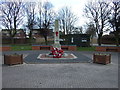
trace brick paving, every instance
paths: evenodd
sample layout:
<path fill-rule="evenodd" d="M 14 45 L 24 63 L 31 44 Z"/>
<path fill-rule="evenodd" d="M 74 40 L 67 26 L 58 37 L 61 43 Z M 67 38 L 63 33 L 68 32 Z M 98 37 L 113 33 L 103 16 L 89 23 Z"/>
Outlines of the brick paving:
<path fill-rule="evenodd" d="M 3 65 L 2 68 L 2 87 L 5 88 L 118 88 L 118 53 L 110 52 L 105 52 L 107 53 L 111 53 L 112 55 L 111 60 L 112 58 L 112 63 L 107 65 L 96 64 L 91 62 L 81 63 L 83 62 L 75 63 L 64 63 L 38 64 L 27 64 L 25 63 L 21 65 L 17 65 L 9 66 Z M 81 55 L 90 60 L 92 60 L 92 54 L 97 52 L 79 52 L 75 51 L 77 52 L 70 52 L 72 53 L 80 56 Z M 42 52 L 40 51 L 19 51 L 16 53 L 21 53 L 26 54 L 25 57 L 26 59 L 29 55 L 31 55 L 38 54 Z M 12 52 L 8 51 L 9 52 L 3 52 L 3 54 L 10 54 L 15 52 L 16 51 Z M 44 53 L 47 51 L 41 51 Z M 27 54 L 28 56 L 26 56 Z"/>

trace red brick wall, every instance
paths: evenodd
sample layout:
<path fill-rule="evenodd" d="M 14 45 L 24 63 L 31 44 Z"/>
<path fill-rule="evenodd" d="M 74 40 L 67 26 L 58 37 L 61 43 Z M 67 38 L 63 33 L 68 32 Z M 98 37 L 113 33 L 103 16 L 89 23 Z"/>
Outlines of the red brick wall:
<path fill-rule="evenodd" d="M 32 46 L 32 50 L 40 50 L 40 46 Z"/>
<path fill-rule="evenodd" d="M 95 49 L 97 51 L 106 51 L 106 47 L 97 46 Z"/>
<path fill-rule="evenodd" d="M 117 47 L 118 52 L 120 52 L 120 47 Z"/>
<path fill-rule="evenodd" d="M 68 50 L 75 51 L 77 50 L 77 47 L 75 46 L 70 46 L 69 45 Z"/>
<path fill-rule="evenodd" d="M 109 46 L 103 47 L 105 46 L 97 46 L 95 50 L 98 51 L 107 51 L 116 52 L 120 52 L 120 47 L 115 47 Z"/>
<path fill-rule="evenodd" d="M 32 46 L 32 50 L 51 50 L 52 46 Z M 77 47 L 75 46 L 68 46 L 70 45 L 66 46 L 68 45 L 63 46 L 65 45 L 61 46 L 61 47 L 63 50 L 67 50 L 76 51 L 77 49 Z"/>
<path fill-rule="evenodd" d="M 51 46 L 40 46 L 40 50 L 51 50 Z"/>
<path fill-rule="evenodd" d="M 9 46 L 2 46 L 4 47 L 0 47 L 0 51 L 10 51 L 11 49 L 11 47 Z"/>

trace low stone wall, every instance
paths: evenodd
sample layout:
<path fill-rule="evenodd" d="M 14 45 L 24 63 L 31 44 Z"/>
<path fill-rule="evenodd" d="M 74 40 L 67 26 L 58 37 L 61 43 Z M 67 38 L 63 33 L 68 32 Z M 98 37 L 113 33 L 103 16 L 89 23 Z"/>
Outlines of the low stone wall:
<path fill-rule="evenodd" d="M 52 46 L 48 45 L 32 45 L 32 50 L 51 50 Z M 76 45 L 63 45 L 62 44 L 61 49 L 66 50 L 76 51 L 77 49 Z"/>
<path fill-rule="evenodd" d="M 32 50 L 51 50 L 52 46 L 48 45 L 32 45 Z"/>
<path fill-rule="evenodd" d="M 45 46 L 40 46 L 40 50 L 51 50 L 52 46 L 47 45 Z"/>
<path fill-rule="evenodd" d="M 120 52 L 120 47 L 118 46 L 119 47 L 115 46 L 98 46 L 94 49 L 97 51 L 105 51 L 116 52 Z"/>
<path fill-rule="evenodd" d="M 69 46 L 68 50 L 75 51 L 77 50 L 77 46 L 75 45 L 69 45 L 68 48 Z"/>
<path fill-rule="evenodd" d="M 32 50 L 40 50 L 40 46 L 38 45 L 32 45 Z"/>
<path fill-rule="evenodd" d="M 0 46 L 0 51 L 10 51 L 11 50 L 11 46 L 2 46 L 1 48 Z"/>
<path fill-rule="evenodd" d="M 76 51 L 77 49 L 76 45 L 63 45 L 62 44 L 61 49 L 65 50 Z"/>

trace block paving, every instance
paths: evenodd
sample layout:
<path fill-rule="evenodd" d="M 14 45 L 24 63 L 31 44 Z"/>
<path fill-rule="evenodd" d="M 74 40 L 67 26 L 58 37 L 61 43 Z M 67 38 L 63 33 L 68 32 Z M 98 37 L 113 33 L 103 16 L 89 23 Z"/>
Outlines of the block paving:
<path fill-rule="evenodd" d="M 44 63 L 32 64 L 23 62 L 25 63 L 23 64 L 10 66 L 4 65 L 2 65 L 2 88 L 118 88 L 118 63 L 119 53 L 113 52 L 107 52 L 105 53 L 109 53 L 113 56 L 111 57 L 112 63 L 110 64 L 105 65 L 92 63 L 92 58 L 93 54 L 93 53 L 97 53 L 99 52 L 85 52 L 71 51 L 71 53 L 73 53 L 81 59 L 79 56 L 82 55 L 91 61 L 91 62 L 87 62 L 71 63 Z M 28 56 L 31 55 L 42 53 L 46 53 L 46 51 L 7 51 L 2 53 L 5 54 L 10 54 L 15 53 L 15 52 L 20 54 L 20 53 L 24 54 L 24 59 L 27 59 Z M 84 59 L 86 58 L 82 58 Z"/>

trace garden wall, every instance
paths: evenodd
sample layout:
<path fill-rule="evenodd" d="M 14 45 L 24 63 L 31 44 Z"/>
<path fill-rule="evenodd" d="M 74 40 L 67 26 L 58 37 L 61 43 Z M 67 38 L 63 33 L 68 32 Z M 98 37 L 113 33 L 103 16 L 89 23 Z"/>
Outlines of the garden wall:
<path fill-rule="evenodd" d="M 103 51 L 116 52 L 120 52 L 120 47 L 118 46 L 119 47 L 115 46 L 98 46 L 94 49 L 97 51 Z"/>
<path fill-rule="evenodd" d="M 1 48 L 0 46 L 0 51 L 10 51 L 11 50 L 11 46 L 2 46 Z"/>
<path fill-rule="evenodd" d="M 52 46 L 48 45 L 32 45 L 32 50 L 51 50 L 52 48 Z M 62 44 L 61 49 L 66 50 L 76 51 L 77 49 L 76 45 L 63 45 Z"/>

